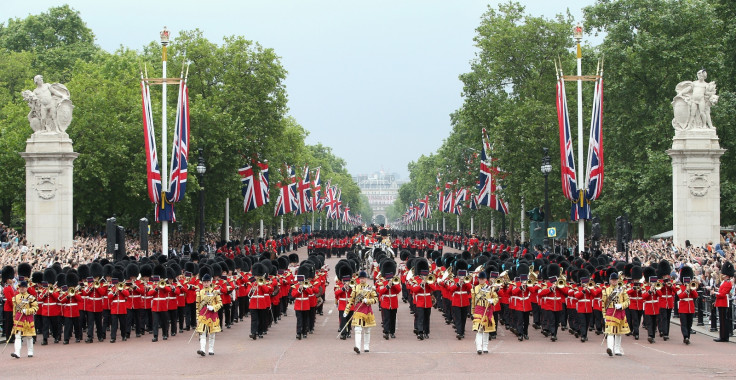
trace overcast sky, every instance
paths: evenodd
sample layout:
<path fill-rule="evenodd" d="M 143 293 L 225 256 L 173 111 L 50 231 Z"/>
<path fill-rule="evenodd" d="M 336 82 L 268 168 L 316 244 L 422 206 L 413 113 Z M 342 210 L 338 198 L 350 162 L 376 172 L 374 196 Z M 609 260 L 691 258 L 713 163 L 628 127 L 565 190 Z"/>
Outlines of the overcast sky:
<path fill-rule="evenodd" d="M 151 41 L 158 40 L 158 33 L 165 24 L 175 37 L 179 31 L 198 28 L 213 42 L 221 43 L 224 36 L 240 35 L 274 49 L 288 72 L 286 83 L 291 115 L 309 131 L 308 144 L 320 142 L 334 149 L 334 153 L 346 160 L 351 174 L 367 174 L 380 170 L 399 173 L 404 179 L 408 175 L 407 164 L 422 155 L 434 152 L 451 131 L 449 115 L 462 105 L 460 74 L 468 71 L 476 50 L 472 42 L 480 19 L 490 3 L 495 8 L 500 1 L 458 0 L 385 0 L 363 1 L 341 0 L 181 0 L 177 1 L 101 0 L 56 1 L 42 0 L 0 0 L 0 20 L 44 12 L 50 7 L 67 3 L 77 10 L 95 34 L 97 44 L 111 52 L 121 45 L 138 50 Z M 569 10 L 577 20 L 581 19 L 583 7 L 595 1 L 589 0 L 548 1 L 524 0 L 528 13 L 550 17 Z"/>

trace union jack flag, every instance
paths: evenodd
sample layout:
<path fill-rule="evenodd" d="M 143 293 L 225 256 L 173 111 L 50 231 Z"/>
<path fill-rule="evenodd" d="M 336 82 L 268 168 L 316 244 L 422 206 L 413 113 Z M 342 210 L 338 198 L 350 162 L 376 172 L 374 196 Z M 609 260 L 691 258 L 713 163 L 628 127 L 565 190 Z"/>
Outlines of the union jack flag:
<path fill-rule="evenodd" d="M 478 187 L 479 193 L 477 197 L 477 206 L 484 205 L 488 207 L 493 207 L 492 203 L 493 191 L 491 184 L 492 174 L 490 154 L 491 150 L 490 144 L 485 127 L 482 131 L 482 141 L 483 147 L 481 152 L 481 156 Z"/>
<path fill-rule="evenodd" d="M 454 203 L 453 199 L 454 197 L 454 192 L 451 188 L 454 182 L 445 182 L 445 193 L 443 203 L 443 212 L 448 213 L 453 213 Z"/>
<path fill-rule="evenodd" d="M 576 175 L 569 119 L 565 90 L 564 80 L 560 69 L 558 77 L 556 103 L 560 136 L 561 170 L 561 177 L 563 193 L 566 199 L 573 201 L 577 200 L 578 194 L 576 180 Z"/>
<path fill-rule="evenodd" d="M 318 167 L 315 172 L 314 177 L 313 184 L 313 188 L 312 207 L 314 211 L 320 211 L 322 202 L 321 182 L 320 175 L 320 167 Z"/>
<path fill-rule="evenodd" d="M 255 177 L 253 167 L 249 165 L 238 170 L 243 185 L 242 189 L 242 193 L 244 197 L 244 212 L 253 210 L 264 205 L 269 202 L 268 179 L 268 164 L 258 162 L 256 164 L 259 168 L 258 178 Z"/>
<path fill-rule="evenodd" d="M 305 166 L 303 176 L 298 183 L 297 188 L 298 195 L 299 199 L 300 213 L 306 213 L 312 211 L 311 187 L 311 183 L 309 177 L 309 170 L 308 166 Z"/>
<path fill-rule="evenodd" d="M 454 214 L 461 215 L 462 213 L 462 202 L 464 202 L 467 196 L 467 189 L 463 188 L 459 188 L 454 195 L 453 212 Z"/>
<path fill-rule="evenodd" d="M 602 74 L 597 81 L 595 87 L 588 152 L 587 161 L 587 191 L 586 198 L 591 201 L 599 198 L 602 191 L 604 172 L 604 167 L 602 133 L 603 105 L 603 81 Z"/>
<path fill-rule="evenodd" d="M 160 203 L 161 190 L 162 186 L 161 181 L 161 174 L 158 162 L 155 136 L 150 97 L 150 89 L 148 84 L 143 77 L 143 73 L 141 73 L 142 108 L 143 112 L 143 122 L 145 141 L 146 157 L 147 179 L 147 188 L 150 201 L 155 204 Z"/>
<path fill-rule="evenodd" d="M 170 182 L 169 189 L 166 195 L 167 202 L 174 203 L 183 200 L 186 188 L 189 145 L 190 130 L 189 115 L 188 90 L 185 79 L 181 79 L 180 83 L 174 135 L 174 139 L 172 149 L 172 158 L 170 170 Z"/>
<path fill-rule="evenodd" d="M 420 213 L 421 217 L 427 219 L 431 218 L 430 197 L 429 193 L 424 199 L 420 199 L 419 201 L 420 205 Z"/>
<path fill-rule="evenodd" d="M 478 205 L 478 196 L 475 195 L 471 193 L 469 196 L 470 197 L 470 201 L 468 207 L 468 208 L 472 210 L 476 210 L 479 208 Z"/>

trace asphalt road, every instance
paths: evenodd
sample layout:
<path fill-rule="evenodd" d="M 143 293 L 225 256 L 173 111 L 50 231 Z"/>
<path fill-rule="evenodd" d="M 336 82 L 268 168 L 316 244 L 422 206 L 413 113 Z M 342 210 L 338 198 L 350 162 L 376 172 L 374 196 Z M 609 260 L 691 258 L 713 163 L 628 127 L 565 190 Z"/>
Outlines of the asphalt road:
<path fill-rule="evenodd" d="M 357 355 L 353 350 L 354 340 L 337 340 L 338 316 L 331 288 L 328 292 L 323 316 L 317 316 L 315 333 L 305 340 L 295 340 L 296 321 L 292 310 L 261 339 L 255 341 L 249 340 L 249 318 L 218 334 L 214 356 L 199 357 L 196 353 L 198 343 L 197 336 L 188 344 L 191 334 L 184 333 L 153 344 L 149 335 L 127 341 L 83 343 L 36 345 L 34 358 L 13 359 L 9 356 L 13 346 L 7 348 L 0 363 L 2 378 L 43 378 L 148 379 L 213 377 L 220 378 L 343 378 L 350 377 L 397 378 L 418 375 L 424 378 L 447 378 L 451 376 L 486 376 L 516 378 L 531 376 L 547 379 L 599 376 L 606 378 L 659 378 L 676 376 L 690 378 L 723 377 L 734 378 L 736 345 L 712 342 L 712 337 L 702 334 L 693 335 L 689 346 L 683 345 L 678 326 L 672 325 L 672 339 L 666 343 L 660 339 L 654 344 L 624 336 L 623 347 L 626 354 L 622 357 L 608 357 L 601 336 L 589 335 L 590 341 L 583 343 L 566 332 L 559 332 L 557 342 L 551 342 L 530 327 L 530 340 L 521 342 L 502 327 L 498 339 L 490 342 L 488 355 L 476 355 L 472 331 L 467 331 L 465 340 L 457 340 L 451 326 L 446 325 L 439 312 L 432 311 L 430 340 L 418 341 L 412 333 L 413 320 L 407 304 L 399 304 L 396 339 L 384 340 L 379 327 L 373 329 L 370 352 Z M 326 261 L 331 267 L 338 261 L 335 257 Z M 374 311 L 380 326 L 380 314 L 375 306 Z M 306 255 L 306 249 L 299 252 L 303 259 Z"/>

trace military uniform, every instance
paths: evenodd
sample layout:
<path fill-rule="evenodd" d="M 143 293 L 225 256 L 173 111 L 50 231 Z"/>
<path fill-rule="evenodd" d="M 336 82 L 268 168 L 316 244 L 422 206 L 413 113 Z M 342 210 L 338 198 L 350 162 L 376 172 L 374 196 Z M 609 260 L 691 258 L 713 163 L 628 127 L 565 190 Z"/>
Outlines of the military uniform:
<path fill-rule="evenodd" d="M 15 336 L 14 351 L 11 356 L 19 359 L 21 351 L 22 339 L 26 337 L 27 351 L 28 357 L 33 357 L 33 340 L 36 335 L 36 330 L 34 320 L 34 316 L 38 310 L 38 306 L 35 297 L 26 292 L 17 294 L 13 297 L 12 302 L 14 307 L 13 316 L 13 321 L 14 325 L 12 331 Z M 20 283 L 20 287 L 27 287 L 25 281 Z"/>
<path fill-rule="evenodd" d="M 482 285 L 478 284 L 472 290 L 472 301 L 471 305 L 473 312 L 473 330 L 477 332 L 475 340 L 476 348 L 478 354 L 484 353 L 488 353 L 489 334 L 496 331 L 496 325 L 493 314 L 494 307 L 498 302 L 498 296 L 488 284 Z M 481 272 L 481 276 L 485 277 L 485 272 Z"/>
<path fill-rule="evenodd" d="M 629 305 L 629 299 L 627 293 L 623 287 L 610 286 L 602 291 L 602 297 L 606 322 L 605 327 L 605 332 L 607 336 L 607 353 L 611 356 L 615 355 L 619 356 L 623 355 L 623 350 L 621 346 L 621 336 L 630 332 L 626 317 L 625 310 Z M 617 273 L 611 274 L 611 279 L 618 278 Z"/>
<path fill-rule="evenodd" d="M 361 340 L 364 353 L 369 351 L 371 328 L 376 325 L 375 318 L 371 306 L 377 302 L 377 294 L 375 289 L 372 285 L 357 283 L 348 302 L 347 309 L 353 308 L 353 314 L 352 325 L 355 331 L 355 342 L 354 351 L 360 355 Z M 366 272 L 361 272 L 359 278 L 367 278 Z"/>
<path fill-rule="evenodd" d="M 209 335 L 209 355 L 214 355 L 215 334 L 221 331 L 220 322 L 218 312 L 222 306 L 222 302 L 219 291 L 211 285 L 202 289 L 197 292 L 196 305 L 197 311 L 197 325 L 196 330 L 200 335 L 200 348 L 197 352 L 199 355 L 204 356 L 207 339 L 207 335 Z M 203 281 L 211 281 L 210 274 L 203 275 Z"/>

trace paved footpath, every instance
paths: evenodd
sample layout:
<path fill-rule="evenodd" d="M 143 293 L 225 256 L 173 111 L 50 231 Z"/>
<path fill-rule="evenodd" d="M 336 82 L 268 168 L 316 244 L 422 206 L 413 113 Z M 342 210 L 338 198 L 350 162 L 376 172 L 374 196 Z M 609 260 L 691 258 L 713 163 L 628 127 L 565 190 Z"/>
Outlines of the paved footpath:
<path fill-rule="evenodd" d="M 198 342 L 196 337 L 188 344 L 191 333 L 178 334 L 167 341 L 150 342 L 150 334 L 124 342 L 85 343 L 36 345 L 34 358 L 12 359 L 9 355 L 13 346 L 8 347 L 0 360 L 0 371 L 5 379 L 70 379 L 85 378 L 106 379 L 221 378 L 292 378 L 313 379 L 363 377 L 390 379 L 418 375 L 424 378 L 447 378 L 451 375 L 514 378 L 530 376 L 546 379 L 570 379 L 597 376 L 620 379 L 677 377 L 687 379 L 718 377 L 734 378 L 736 374 L 736 344 L 714 343 L 711 337 L 700 333 L 693 335 L 689 346 L 683 345 L 677 326 L 672 326 L 672 339 L 666 343 L 660 339 L 654 344 L 624 336 L 625 357 L 607 357 L 601 336 L 592 335 L 589 342 L 583 343 L 566 332 L 559 332 L 559 341 L 552 343 L 535 330 L 530 330 L 530 341 L 519 342 L 510 332 L 501 327 L 498 339 L 490 342 L 489 355 L 476 355 L 470 320 L 464 341 L 457 340 L 451 326 L 445 325 L 439 312 L 432 310 L 430 340 L 418 341 L 412 333 L 413 318 L 406 304 L 401 303 L 398 315 L 396 339 L 385 341 L 378 326 L 372 330 L 371 352 L 358 355 L 352 350 L 354 340 L 337 340 L 338 317 L 331 286 L 328 292 L 323 316 L 317 316 L 316 331 L 307 340 L 295 340 L 295 318 L 292 310 L 261 339 L 255 341 L 249 340 L 249 318 L 217 334 L 216 355 L 203 357 L 197 356 Z M 332 258 L 326 261 L 332 268 L 338 259 Z M 380 314 L 375 306 L 374 311 L 380 326 Z M 306 255 L 306 249 L 298 251 L 303 259 Z M 332 271 L 329 281 L 334 284 Z"/>

